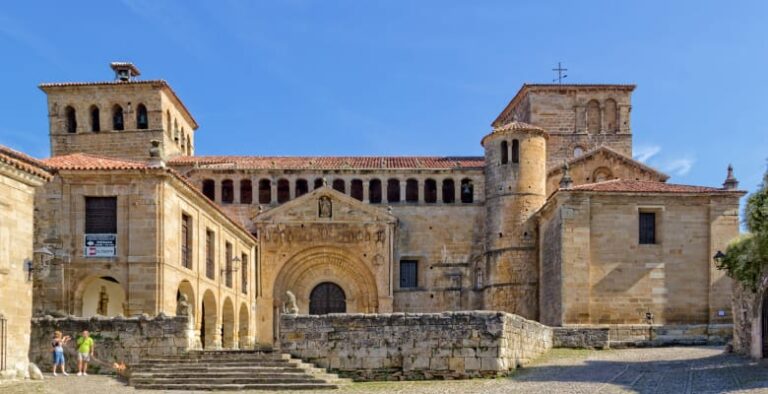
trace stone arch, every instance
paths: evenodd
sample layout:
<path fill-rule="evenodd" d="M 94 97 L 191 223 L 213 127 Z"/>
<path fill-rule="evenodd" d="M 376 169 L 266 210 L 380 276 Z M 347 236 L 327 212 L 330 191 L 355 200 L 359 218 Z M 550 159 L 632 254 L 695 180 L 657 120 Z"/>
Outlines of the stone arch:
<path fill-rule="evenodd" d="M 238 330 L 239 348 L 241 349 L 250 348 L 252 345 L 251 341 L 251 337 L 249 334 L 249 315 L 248 308 L 246 303 L 242 303 L 239 309 L 238 316 Z"/>
<path fill-rule="evenodd" d="M 206 290 L 203 296 L 201 306 L 201 318 L 200 335 L 203 348 L 208 349 L 216 349 L 221 347 L 221 335 L 218 329 L 218 307 L 214 293 L 210 290 Z"/>
<path fill-rule="evenodd" d="M 605 101 L 604 106 L 606 131 L 610 132 L 614 132 L 618 130 L 618 109 L 616 101 L 610 98 Z"/>
<path fill-rule="evenodd" d="M 95 106 L 97 105 L 92 105 L 89 110 L 91 131 L 94 132 L 99 132 L 101 131 L 100 122 L 100 112 L 99 107 Z"/>
<path fill-rule="evenodd" d="M 308 314 L 310 292 L 319 284 L 323 282 L 332 282 L 341 287 L 346 296 L 348 313 L 370 313 L 377 312 L 379 307 L 378 301 L 379 292 L 375 277 L 363 261 L 341 249 L 329 246 L 319 246 L 307 249 L 293 256 L 285 263 L 274 281 L 273 296 L 275 307 L 280 307 L 286 291 L 292 291 L 296 297 L 300 313 Z"/>
<path fill-rule="evenodd" d="M 76 110 L 71 106 L 67 106 L 65 109 L 65 128 L 68 133 L 77 133 L 77 123 Z"/>
<path fill-rule="evenodd" d="M 599 167 L 593 171 L 592 176 L 592 182 L 603 182 L 614 178 L 612 172 L 609 168 L 605 167 Z"/>
<path fill-rule="evenodd" d="M 601 125 L 600 106 L 599 101 L 592 99 L 587 104 L 587 131 L 591 133 L 596 133 L 600 132 Z"/>
<path fill-rule="evenodd" d="M 196 311 L 196 299 L 194 289 L 191 283 L 187 280 L 182 280 L 178 287 L 176 300 L 177 304 L 176 310 L 178 315 L 180 308 L 179 302 L 182 295 L 186 296 L 186 301 L 188 305 L 189 309 L 189 313 L 193 321 Z"/>
<path fill-rule="evenodd" d="M 235 331 L 235 326 L 236 324 L 233 304 L 230 298 L 228 296 L 224 301 L 222 307 L 222 322 L 221 327 L 222 343 L 222 347 L 228 349 L 232 349 L 236 348 Z"/>
<path fill-rule="evenodd" d="M 90 317 L 98 314 L 111 317 L 119 315 L 125 315 L 124 306 L 125 308 L 126 292 L 122 285 L 114 278 L 110 276 L 93 276 L 83 280 L 77 288 L 75 296 L 76 298 L 76 311 L 79 310 L 79 315 L 85 317 Z"/>
<path fill-rule="evenodd" d="M 144 104 L 140 103 L 137 107 L 136 112 L 136 129 L 149 129 L 149 124 L 147 108 Z"/>

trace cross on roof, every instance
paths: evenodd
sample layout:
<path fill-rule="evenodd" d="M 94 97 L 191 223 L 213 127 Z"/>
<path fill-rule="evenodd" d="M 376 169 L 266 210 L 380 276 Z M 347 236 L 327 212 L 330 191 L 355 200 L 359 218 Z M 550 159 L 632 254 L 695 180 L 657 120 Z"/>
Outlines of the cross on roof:
<path fill-rule="evenodd" d="M 558 82 L 558 84 L 562 84 L 562 80 L 567 77 L 567 74 L 562 74 L 569 69 L 563 68 L 560 61 L 558 64 L 557 68 L 552 69 L 552 71 L 556 71 L 557 73 L 557 78 L 553 79 L 553 82 Z"/>

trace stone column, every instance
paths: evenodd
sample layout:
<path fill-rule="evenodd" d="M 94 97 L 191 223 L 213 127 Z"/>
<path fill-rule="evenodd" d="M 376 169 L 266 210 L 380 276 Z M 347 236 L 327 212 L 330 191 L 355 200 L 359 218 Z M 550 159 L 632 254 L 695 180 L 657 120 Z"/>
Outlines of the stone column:
<path fill-rule="evenodd" d="M 458 179 L 454 179 L 454 202 L 458 204 L 462 203 L 461 198 L 461 182 L 463 178 L 461 177 L 456 178 Z"/>
<path fill-rule="evenodd" d="M 221 349 L 223 348 L 222 343 L 222 338 L 221 334 L 222 330 L 222 324 L 218 321 L 215 326 L 215 331 L 213 334 L 213 348 L 216 349 Z"/>
<path fill-rule="evenodd" d="M 418 185 L 417 189 L 418 191 L 418 202 L 422 205 L 425 201 L 425 196 L 424 189 L 426 184 L 425 179 L 417 179 Z"/>
<path fill-rule="evenodd" d="M 239 204 L 241 200 L 241 189 L 240 185 L 241 179 L 232 177 L 234 178 L 231 178 L 232 182 L 232 186 L 233 190 L 232 189 L 233 197 L 233 204 Z"/>
<path fill-rule="evenodd" d="M 271 204 L 276 205 L 277 203 L 277 181 L 278 180 L 273 177 L 270 178 L 271 196 Z"/>
<path fill-rule="evenodd" d="M 291 201 L 296 198 L 295 197 L 296 189 L 295 187 L 296 177 L 289 177 L 285 179 L 287 179 L 289 183 L 289 201 Z"/>
<path fill-rule="evenodd" d="M 600 131 L 598 131 L 602 134 L 607 132 L 606 118 L 605 113 L 605 106 L 601 104 L 600 107 Z"/>
<path fill-rule="evenodd" d="M 369 203 L 370 201 L 370 196 L 369 192 L 370 186 L 369 184 L 370 180 L 365 178 L 363 180 L 362 178 L 363 186 L 363 202 L 365 203 Z"/>
<path fill-rule="evenodd" d="M 381 194 L 382 194 L 381 198 L 382 204 L 386 205 L 387 204 L 389 203 L 388 198 L 388 179 L 383 179 L 381 182 Z"/>
<path fill-rule="evenodd" d="M 406 195 L 407 181 L 401 180 L 400 183 L 400 202 L 402 203 L 406 202 Z"/>
<path fill-rule="evenodd" d="M 214 182 L 214 200 L 216 203 L 221 204 L 221 179 L 217 178 L 212 178 Z"/>
<path fill-rule="evenodd" d="M 444 178 L 439 178 L 441 179 L 435 179 L 436 183 L 437 199 L 437 203 L 443 203 L 443 184 Z"/>

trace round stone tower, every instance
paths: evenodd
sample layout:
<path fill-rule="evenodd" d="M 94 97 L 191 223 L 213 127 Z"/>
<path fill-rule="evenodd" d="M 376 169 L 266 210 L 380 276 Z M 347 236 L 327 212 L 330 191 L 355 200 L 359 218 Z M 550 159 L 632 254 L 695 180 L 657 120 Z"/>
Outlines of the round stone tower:
<path fill-rule="evenodd" d="M 497 127 L 481 141 L 485 151 L 485 203 L 486 207 L 485 230 L 485 260 L 484 309 L 501 310 L 517 314 L 530 319 L 536 319 L 538 315 L 538 267 L 536 226 L 531 217 L 546 201 L 546 146 L 547 134 L 543 129 L 520 122 L 515 121 Z"/>

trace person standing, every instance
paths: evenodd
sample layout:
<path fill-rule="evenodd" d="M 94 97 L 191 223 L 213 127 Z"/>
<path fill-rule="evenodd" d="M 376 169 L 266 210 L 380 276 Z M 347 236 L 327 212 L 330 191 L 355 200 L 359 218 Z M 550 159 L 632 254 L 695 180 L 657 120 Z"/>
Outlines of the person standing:
<path fill-rule="evenodd" d="M 70 339 L 69 335 L 62 337 L 62 331 L 54 331 L 54 337 L 52 342 L 53 352 L 52 351 L 53 359 L 53 376 L 57 376 L 56 370 L 59 365 L 61 366 L 61 371 L 64 376 L 69 376 L 65 370 L 65 364 L 64 351 L 63 347 Z"/>
<path fill-rule="evenodd" d="M 78 362 L 78 376 L 87 376 L 87 370 L 90 359 L 93 356 L 94 346 L 95 348 L 93 339 L 89 335 L 89 330 L 83 330 L 81 336 L 77 340 Z"/>

